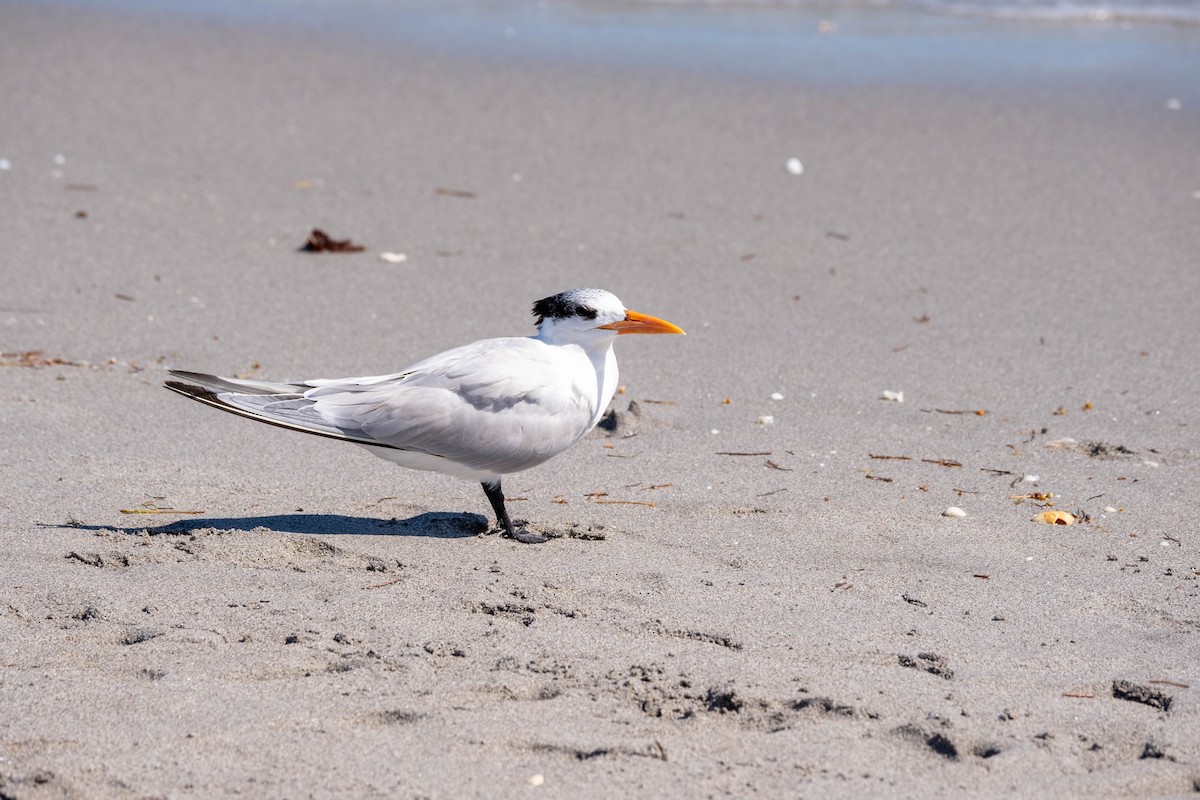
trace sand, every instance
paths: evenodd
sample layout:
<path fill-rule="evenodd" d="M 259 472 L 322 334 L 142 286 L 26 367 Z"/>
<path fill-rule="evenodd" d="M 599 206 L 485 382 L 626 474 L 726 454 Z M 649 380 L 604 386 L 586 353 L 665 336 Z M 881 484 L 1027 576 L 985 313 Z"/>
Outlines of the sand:
<path fill-rule="evenodd" d="M 810 60 L 759 74 L 686 59 L 612 61 L 448 47 L 332 26 L 321 32 L 285 21 L 6 4 L 0 33 L 1 175 L 0 542 L 0 796 L 17 798 L 284 797 L 1139 796 L 1188 794 L 1200 786 L 1200 546 L 1194 521 L 1200 459 L 1200 223 L 1195 41 L 1176 31 L 1128 62 L 1088 62 L 1090 31 L 991 31 L 984 42 L 1052 51 L 1060 35 L 1080 61 L 917 70 L 901 49 Z M 280 379 L 391 372 L 433 352 L 481 337 L 531 333 L 531 301 L 568 287 L 608 287 L 632 308 L 678 322 L 690 335 L 621 340 L 621 426 L 505 483 L 513 514 L 557 538 L 536 547 L 478 534 L 491 522 L 479 487 L 439 475 L 404 471 L 352 449 L 220 415 L 161 389 L 167 367 Z M 360 254 L 298 253 L 312 227 L 365 245 Z M 1040 494 L 1081 520 L 1073 526 L 1039 524 Z M 927 68 L 974 45 L 965 33 L 928 52 Z M 853 15 L 833 35 L 859 42 Z"/>

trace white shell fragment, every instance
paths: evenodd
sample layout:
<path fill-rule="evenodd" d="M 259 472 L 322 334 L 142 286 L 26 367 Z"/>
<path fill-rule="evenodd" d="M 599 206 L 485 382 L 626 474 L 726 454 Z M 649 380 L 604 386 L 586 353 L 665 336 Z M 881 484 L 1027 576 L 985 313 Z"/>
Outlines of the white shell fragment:
<path fill-rule="evenodd" d="M 784 394 L 777 392 L 775 392 L 770 395 L 770 399 L 775 401 L 779 401 L 784 399 Z"/>
<path fill-rule="evenodd" d="M 407 255 L 403 253 L 389 252 L 381 252 L 379 255 L 379 259 L 387 263 L 396 264 L 405 262 L 407 259 Z"/>
<path fill-rule="evenodd" d="M 798 176 L 803 173 L 803 166 L 801 161 L 797 158 L 793 157 L 788 159 L 785 166 L 787 171 L 791 174 Z"/>
<path fill-rule="evenodd" d="M 1037 483 L 1040 479 L 1039 475 L 1028 474 L 1023 477 L 1023 481 L 1029 483 Z"/>
<path fill-rule="evenodd" d="M 773 425 L 775 421 L 773 415 L 764 415 L 757 418 L 757 423 L 761 425 Z"/>
<path fill-rule="evenodd" d="M 1105 513 L 1118 513 L 1118 509 L 1110 505 L 1104 508 Z"/>
<path fill-rule="evenodd" d="M 544 785 L 545 781 L 545 776 L 539 773 L 533 775 L 528 779 L 528 783 L 533 786 L 540 786 Z"/>
<path fill-rule="evenodd" d="M 904 402 L 904 391 L 898 391 L 884 390 L 882 393 L 882 399 L 895 402 L 902 403 Z"/>
<path fill-rule="evenodd" d="M 955 506 L 952 506 L 945 509 L 942 513 L 943 516 L 957 518 L 961 518 L 967 516 L 967 512 L 960 508 Z"/>
<path fill-rule="evenodd" d="M 10 170 L 12 166 L 11 162 L 5 158 L 0 158 L 0 170 Z"/>

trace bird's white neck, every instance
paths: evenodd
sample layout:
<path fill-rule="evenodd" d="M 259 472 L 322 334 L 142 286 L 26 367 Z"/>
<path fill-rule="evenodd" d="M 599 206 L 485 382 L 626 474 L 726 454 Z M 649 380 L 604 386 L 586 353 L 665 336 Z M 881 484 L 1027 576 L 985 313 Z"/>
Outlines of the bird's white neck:
<path fill-rule="evenodd" d="M 609 334 L 593 329 L 573 331 L 557 325 L 555 320 L 548 319 L 540 326 L 538 334 L 534 338 L 553 346 L 576 347 L 588 358 L 595 372 L 595 395 L 596 401 L 591 428 L 596 425 L 605 412 L 615 393 L 619 378 L 617 363 L 613 347 L 616 337 L 616 333 Z"/>

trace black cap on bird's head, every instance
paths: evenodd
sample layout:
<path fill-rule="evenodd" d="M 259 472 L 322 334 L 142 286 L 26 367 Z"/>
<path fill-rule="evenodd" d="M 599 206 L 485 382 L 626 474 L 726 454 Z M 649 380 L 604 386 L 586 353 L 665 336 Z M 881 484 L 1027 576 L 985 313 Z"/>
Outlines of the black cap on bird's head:
<path fill-rule="evenodd" d="M 618 298 L 611 293 L 600 289 L 583 288 L 570 290 L 534 302 L 533 311 L 539 331 L 549 322 L 554 327 L 562 329 L 611 331 L 617 334 L 632 333 L 673 333 L 684 334 L 683 330 L 672 324 L 650 316 L 627 310 Z"/>
<path fill-rule="evenodd" d="M 595 320 L 599 314 L 596 301 L 602 295 L 606 295 L 619 305 L 619 301 L 611 293 L 594 289 L 573 289 L 540 300 L 534 303 L 532 310 L 536 318 L 536 324 L 540 327 L 547 318 L 559 320 L 575 317 L 588 320 Z"/>

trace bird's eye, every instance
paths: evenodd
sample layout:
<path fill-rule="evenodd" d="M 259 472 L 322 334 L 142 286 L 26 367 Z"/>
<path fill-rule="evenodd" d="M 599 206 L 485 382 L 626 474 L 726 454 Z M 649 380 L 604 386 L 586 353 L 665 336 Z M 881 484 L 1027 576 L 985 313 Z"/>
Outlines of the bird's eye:
<path fill-rule="evenodd" d="M 575 314 L 580 317 L 586 319 L 595 319 L 597 316 L 597 311 L 584 305 L 578 305 L 574 310 Z"/>

